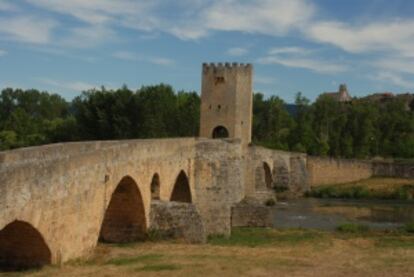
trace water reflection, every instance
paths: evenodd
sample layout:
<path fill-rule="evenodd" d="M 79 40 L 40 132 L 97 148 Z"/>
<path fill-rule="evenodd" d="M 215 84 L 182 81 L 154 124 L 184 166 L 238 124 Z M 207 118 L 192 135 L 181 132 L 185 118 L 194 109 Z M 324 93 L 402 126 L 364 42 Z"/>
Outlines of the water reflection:
<path fill-rule="evenodd" d="M 414 221 L 414 202 L 410 201 L 380 200 L 350 200 L 328 199 L 318 199 L 306 198 L 282 202 L 278 202 L 275 207 L 276 211 L 274 221 L 274 226 L 280 228 L 295 228 L 299 227 L 304 228 L 314 228 L 328 230 L 334 229 L 340 224 L 347 222 L 352 222 L 365 224 L 374 229 L 382 229 L 397 228 L 405 223 Z"/>

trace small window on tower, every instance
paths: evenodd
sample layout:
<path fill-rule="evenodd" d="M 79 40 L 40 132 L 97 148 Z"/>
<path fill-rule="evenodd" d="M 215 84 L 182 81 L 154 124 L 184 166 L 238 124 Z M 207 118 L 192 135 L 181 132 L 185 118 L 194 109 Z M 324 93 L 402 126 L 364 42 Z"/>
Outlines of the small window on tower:
<path fill-rule="evenodd" d="M 225 81 L 224 77 L 220 76 L 216 77 L 215 78 L 215 83 L 216 85 L 220 84 L 225 83 Z"/>

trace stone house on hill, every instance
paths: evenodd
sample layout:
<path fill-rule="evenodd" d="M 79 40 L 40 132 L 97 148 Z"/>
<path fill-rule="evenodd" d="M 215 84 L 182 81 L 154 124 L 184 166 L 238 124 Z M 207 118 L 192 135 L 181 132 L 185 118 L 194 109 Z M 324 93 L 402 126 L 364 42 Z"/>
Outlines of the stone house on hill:
<path fill-rule="evenodd" d="M 339 87 L 339 91 L 337 92 L 326 92 L 320 95 L 322 96 L 326 96 L 330 97 L 336 101 L 341 102 L 348 102 L 352 100 L 352 99 L 345 84 L 341 84 Z"/>

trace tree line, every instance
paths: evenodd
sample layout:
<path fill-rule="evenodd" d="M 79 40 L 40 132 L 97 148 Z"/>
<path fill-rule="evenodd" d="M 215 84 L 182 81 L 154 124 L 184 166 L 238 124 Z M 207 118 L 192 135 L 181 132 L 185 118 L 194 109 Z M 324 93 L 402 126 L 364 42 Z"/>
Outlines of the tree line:
<path fill-rule="evenodd" d="M 67 141 L 178 137 L 198 136 L 200 112 L 200 98 L 196 92 L 176 91 L 170 86 L 163 84 L 151 86 L 145 86 L 133 92 L 125 86 L 116 90 L 108 90 L 104 88 L 89 90 L 69 102 L 59 95 L 35 90 L 5 89 L 0 94 L 0 150 Z M 299 92 L 296 96 L 295 111 L 289 113 L 283 100 L 274 96 L 266 99 L 262 93 L 255 93 L 253 100 L 253 143 L 276 149 L 304 152 L 314 155 L 355 158 L 366 158 L 378 156 L 410 158 L 414 158 L 414 116 L 413 109 L 407 110 L 402 101 L 394 100 L 382 103 L 358 99 L 345 103 L 336 102 L 331 97 L 321 96 L 313 104 Z"/>

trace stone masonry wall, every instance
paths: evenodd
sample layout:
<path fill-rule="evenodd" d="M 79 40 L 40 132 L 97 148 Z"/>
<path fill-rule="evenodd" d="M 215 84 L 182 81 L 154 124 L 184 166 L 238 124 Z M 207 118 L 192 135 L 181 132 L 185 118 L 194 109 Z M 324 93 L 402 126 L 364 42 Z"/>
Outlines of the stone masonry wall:
<path fill-rule="evenodd" d="M 253 199 L 244 199 L 244 200 L 236 204 L 232 207 L 232 211 L 231 222 L 232 227 L 272 227 L 273 225 L 274 210 L 272 207 L 268 207 L 257 201 Z"/>
<path fill-rule="evenodd" d="M 373 162 L 373 172 L 374 176 L 383 177 L 387 177 L 408 178 L 414 178 L 414 163 L 404 162 L 375 162 L 377 161 Z"/>
<path fill-rule="evenodd" d="M 373 175 L 372 164 L 370 161 L 355 160 L 339 159 L 330 158 L 314 157 L 308 156 L 307 161 L 307 168 L 309 176 L 309 180 L 310 186 L 313 186 L 336 184 L 351 182 L 369 178 Z"/>
<path fill-rule="evenodd" d="M 119 141 L 65 143 L 0 152 L 0 230 L 10 223 L 16 220 L 27 222 L 40 233 L 51 252 L 51 263 L 60 263 L 86 254 L 97 245 L 104 216 L 115 189 L 123 178 L 127 176 L 131 178 L 138 189 L 142 202 L 141 208 L 148 226 L 148 217 L 151 200 L 150 184 L 155 173 L 160 175 L 160 200 L 169 200 L 178 174 L 183 170 L 188 177 L 193 198 L 193 203 L 197 201 L 194 191 L 193 163 L 196 139 L 182 139 L 131 140 Z"/>
<path fill-rule="evenodd" d="M 308 181 L 308 176 L 306 166 L 306 154 L 300 153 L 295 153 L 269 149 L 258 146 L 251 146 L 247 148 L 245 156 L 245 164 L 246 164 L 244 172 L 245 176 L 245 183 L 244 187 L 246 196 L 257 199 L 263 202 L 268 199 L 275 197 L 275 187 L 280 188 L 282 187 L 294 193 L 301 193 L 308 190 L 309 186 Z M 271 169 L 271 185 L 269 188 L 265 183 L 265 178 L 264 163 Z"/>
<path fill-rule="evenodd" d="M 202 243 L 206 241 L 206 235 L 202 220 L 194 204 L 187 203 L 160 201 L 152 201 L 150 215 L 150 232 L 153 232 L 161 238 L 166 238 L 181 239 L 190 243 Z"/>
<path fill-rule="evenodd" d="M 212 141 L 200 139 L 196 146 L 196 156 L 194 165 L 195 179 L 195 191 L 197 198 L 197 207 L 203 220 L 207 235 L 212 234 L 217 234 L 230 235 L 231 229 L 231 225 L 230 221 L 231 215 L 231 206 L 240 201 L 244 197 L 243 184 L 244 184 L 243 175 L 244 164 L 242 158 L 241 145 L 239 141 L 229 140 L 216 140 Z"/>

